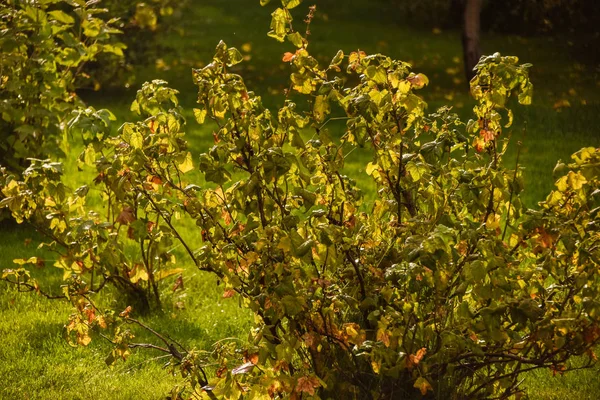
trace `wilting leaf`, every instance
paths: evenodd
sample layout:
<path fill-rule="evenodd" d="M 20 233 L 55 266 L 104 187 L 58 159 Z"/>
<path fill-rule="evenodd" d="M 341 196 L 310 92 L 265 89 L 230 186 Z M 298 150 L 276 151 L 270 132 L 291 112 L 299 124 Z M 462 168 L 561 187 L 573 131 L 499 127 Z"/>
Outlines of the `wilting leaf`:
<path fill-rule="evenodd" d="M 129 206 L 124 206 L 118 217 L 116 218 L 116 222 L 125 225 L 127 225 L 136 220 L 136 218 L 134 214 L 134 210 Z"/>

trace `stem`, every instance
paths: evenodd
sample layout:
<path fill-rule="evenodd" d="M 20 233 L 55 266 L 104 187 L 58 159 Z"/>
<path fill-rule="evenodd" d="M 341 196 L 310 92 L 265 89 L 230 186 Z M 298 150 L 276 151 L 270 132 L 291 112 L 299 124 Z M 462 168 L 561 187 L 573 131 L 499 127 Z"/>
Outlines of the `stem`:
<path fill-rule="evenodd" d="M 156 212 L 158 213 L 171 229 L 178 240 L 184 247 L 186 251 L 197 267 L 199 267 L 199 262 L 195 256 L 193 252 L 186 242 L 182 238 L 179 233 L 174 227 L 170 221 L 170 219 L 165 216 L 162 210 L 158 206 L 153 199 L 146 191 L 142 189 L 141 191 L 145 196 L 151 203 Z"/>
<path fill-rule="evenodd" d="M 513 177 L 512 185 L 510 189 L 510 193 L 509 202 L 506 220 L 504 229 L 501 240 L 504 241 L 507 230 L 509 223 L 513 195 L 514 193 L 514 185 L 517 177 L 519 162 L 520 155 L 522 147 L 522 141 L 518 141 L 517 144 L 518 148 L 516 158 L 515 169 Z M 523 132 L 523 141 L 526 133 L 526 123 Z"/>
<path fill-rule="evenodd" d="M 144 249 L 144 239 L 140 243 L 141 254 L 143 262 L 148 275 L 148 279 L 152 288 L 158 308 L 161 309 L 162 307 L 159 293 L 157 284 L 154 278 L 154 274 L 151 266 L 149 263 L 149 255 L 151 243 L 149 244 L 148 249 Z"/>

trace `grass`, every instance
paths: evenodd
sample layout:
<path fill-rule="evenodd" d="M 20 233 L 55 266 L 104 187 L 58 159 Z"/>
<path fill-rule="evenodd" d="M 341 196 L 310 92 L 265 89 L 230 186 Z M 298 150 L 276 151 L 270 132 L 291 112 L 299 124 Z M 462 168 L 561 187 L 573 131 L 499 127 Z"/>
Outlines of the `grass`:
<path fill-rule="evenodd" d="M 96 339 L 88 348 L 70 348 L 63 337 L 65 322 L 72 311 L 67 304 L 20 292 L 0 282 L 0 399 L 105 399 L 162 398 L 178 381 L 163 366 L 166 359 L 152 359 L 160 354 L 141 352 L 112 368 L 106 367 L 103 360 L 109 349 L 108 344 Z M 282 104 L 289 70 L 279 59 L 290 48 L 265 37 L 269 22 L 269 10 L 261 9 L 255 0 L 206 0 L 198 4 L 189 4 L 179 20 L 158 37 L 158 45 L 170 50 L 137 69 L 137 82 L 131 89 L 83 93 L 86 100 L 97 108 L 105 107 L 115 110 L 120 121 L 132 118 L 127 109 L 143 80 L 162 78 L 179 90 L 189 123 L 187 137 L 195 156 L 212 145 L 211 127 L 196 125 L 189 111 L 194 105 L 196 92 L 191 80 L 190 69 L 209 63 L 216 43 L 222 39 L 230 46 L 245 47 L 248 60 L 238 68 L 250 87 L 263 96 L 268 106 Z M 523 141 L 522 155 L 527 190 L 524 201 L 532 207 L 553 187 L 552 168 L 558 159 L 568 160 L 571 153 L 584 146 L 599 146 L 600 134 L 596 127 L 600 121 L 600 98 L 597 85 L 599 69 L 568 57 L 571 47 L 566 39 L 527 38 L 486 35 L 483 39 L 484 53 L 497 52 L 518 55 L 523 62 L 533 62 L 532 77 L 536 90 L 533 106 L 515 109 L 515 126 L 505 134 L 513 136 L 506 163 L 514 165 L 517 139 Z M 346 53 L 359 48 L 369 53 L 381 52 L 413 63 L 414 69 L 428 75 L 432 85 L 420 92 L 432 109 L 444 104 L 452 104 L 460 116 L 467 117 L 472 104 L 465 89 L 461 60 L 460 34 L 453 31 L 441 32 L 395 25 L 360 12 L 349 1 L 342 20 L 328 1 L 323 3 L 312 26 L 311 51 L 324 63 L 341 47 Z M 244 337 L 251 322 L 249 314 L 239 307 L 235 298 L 222 299 L 222 290 L 213 278 L 199 273 L 186 264 L 186 291 L 173 293 L 168 285 L 161 287 L 165 298 L 165 313 L 144 319 L 157 330 L 167 332 L 192 347 L 207 348 L 223 337 Z M 546 369 L 527 374 L 525 384 L 532 399 L 597 398 L 600 388 L 597 370 L 580 371 L 555 377 Z M 0 268 L 11 268 L 13 259 L 36 254 L 50 261 L 52 256 L 34 248 L 41 238 L 30 228 L 4 221 L 0 226 L 3 235 L 0 256 Z M 31 271 L 53 293 L 60 292 L 61 272 L 47 263 L 46 267 Z M 358 177 L 371 156 L 367 151 L 355 151 L 347 160 L 347 170 Z M 90 173 L 79 174 L 72 158 L 66 160 L 68 185 L 75 187 L 86 181 Z M 568 99 L 570 106 L 557 111 L 554 104 Z M 343 130 L 343 123 L 328 126 L 334 134 Z M 184 236 L 195 237 L 194 227 L 185 227 Z M 373 196 L 372 189 L 365 185 L 366 196 Z M 526 136 L 522 137 L 525 120 L 527 124 Z M 77 154 L 76 143 L 70 153 Z"/>

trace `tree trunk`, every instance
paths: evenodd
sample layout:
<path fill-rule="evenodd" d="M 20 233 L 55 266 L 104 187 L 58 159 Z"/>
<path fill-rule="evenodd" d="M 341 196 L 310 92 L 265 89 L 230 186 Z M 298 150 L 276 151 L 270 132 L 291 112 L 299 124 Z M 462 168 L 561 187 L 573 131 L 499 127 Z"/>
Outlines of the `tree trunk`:
<path fill-rule="evenodd" d="M 462 36 L 464 61 L 466 77 L 468 82 L 472 79 L 475 74 L 473 69 L 481 57 L 480 40 L 480 19 L 482 4 L 482 0 L 465 0 L 463 14 L 463 32 Z"/>

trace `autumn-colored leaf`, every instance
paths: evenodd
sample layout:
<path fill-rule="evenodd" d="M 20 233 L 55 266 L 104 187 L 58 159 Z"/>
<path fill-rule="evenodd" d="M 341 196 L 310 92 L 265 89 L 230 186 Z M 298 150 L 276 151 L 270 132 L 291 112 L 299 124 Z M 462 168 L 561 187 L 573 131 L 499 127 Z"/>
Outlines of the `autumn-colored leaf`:
<path fill-rule="evenodd" d="M 134 213 L 134 210 L 129 206 L 124 206 L 122 210 L 116 219 L 116 222 L 125 225 L 127 225 L 136 220 Z"/>
<path fill-rule="evenodd" d="M 226 289 L 223 294 L 222 297 L 225 298 L 230 298 L 234 296 L 235 292 L 235 290 L 231 289 Z"/>
<path fill-rule="evenodd" d="M 480 153 L 484 151 L 486 142 L 480 137 L 475 137 L 474 139 L 473 146 L 479 154 Z"/>
<path fill-rule="evenodd" d="M 127 318 L 131 312 L 132 311 L 132 307 L 131 306 L 127 306 L 119 315 L 122 317 Z"/>
<path fill-rule="evenodd" d="M 78 334 L 77 339 L 78 344 L 82 345 L 83 346 L 87 346 L 92 340 L 90 336 L 86 333 L 81 333 L 83 334 Z"/>
<path fill-rule="evenodd" d="M 385 329 L 382 328 L 377 331 L 377 340 L 382 342 L 386 347 L 389 347 L 390 345 L 390 337 L 389 332 Z"/>
<path fill-rule="evenodd" d="M 96 321 L 100 327 L 100 328 L 105 329 L 107 328 L 107 324 L 105 319 L 104 316 L 100 315 L 99 314 L 96 318 Z"/>
<path fill-rule="evenodd" d="M 259 360 L 259 353 L 255 353 L 249 354 L 246 352 L 245 351 L 244 357 L 244 361 L 246 362 L 250 362 L 255 365 L 257 365 Z"/>
<path fill-rule="evenodd" d="M 411 368 L 418 365 L 421 361 L 427 352 L 427 348 L 422 348 L 418 350 L 416 354 L 411 354 L 408 359 L 408 367 Z"/>
<path fill-rule="evenodd" d="M 226 373 L 228 369 L 227 366 L 222 366 L 218 368 L 216 372 L 216 375 L 218 378 L 222 378 Z"/>
<path fill-rule="evenodd" d="M 412 74 L 406 78 L 411 84 L 414 88 L 419 89 L 420 89 L 429 84 L 429 81 L 427 77 L 423 74 L 419 73 L 420 74 Z"/>
<path fill-rule="evenodd" d="M 321 384 L 317 378 L 313 376 L 305 376 L 298 379 L 296 387 L 294 392 L 301 393 L 307 393 L 314 397 L 315 394 L 315 389 L 321 386 Z"/>
<path fill-rule="evenodd" d="M 282 59 L 283 62 L 288 62 L 292 61 L 295 55 L 296 54 L 289 52 L 285 52 Z"/>
<path fill-rule="evenodd" d="M 421 394 L 424 396 L 426 395 L 428 391 L 433 390 L 432 386 L 431 385 L 424 377 L 419 377 L 415 382 L 414 387 L 420 390 Z"/>
<path fill-rule="evenodd" d="M 180 290 L 184 290 L 184 285 L 183 276 L 181 275 L 179 275 L 176 279 L 172 289 L 173 292 L 177 291 L 178 289 Z"/>
<path fill-rule="evenodd" d="M 487 143 L 494 140 L 495 136 L 494 132 L 491 130 L 484 128 L 480 130 L 480 134 L 483 139 L 485 143 Z"/>

